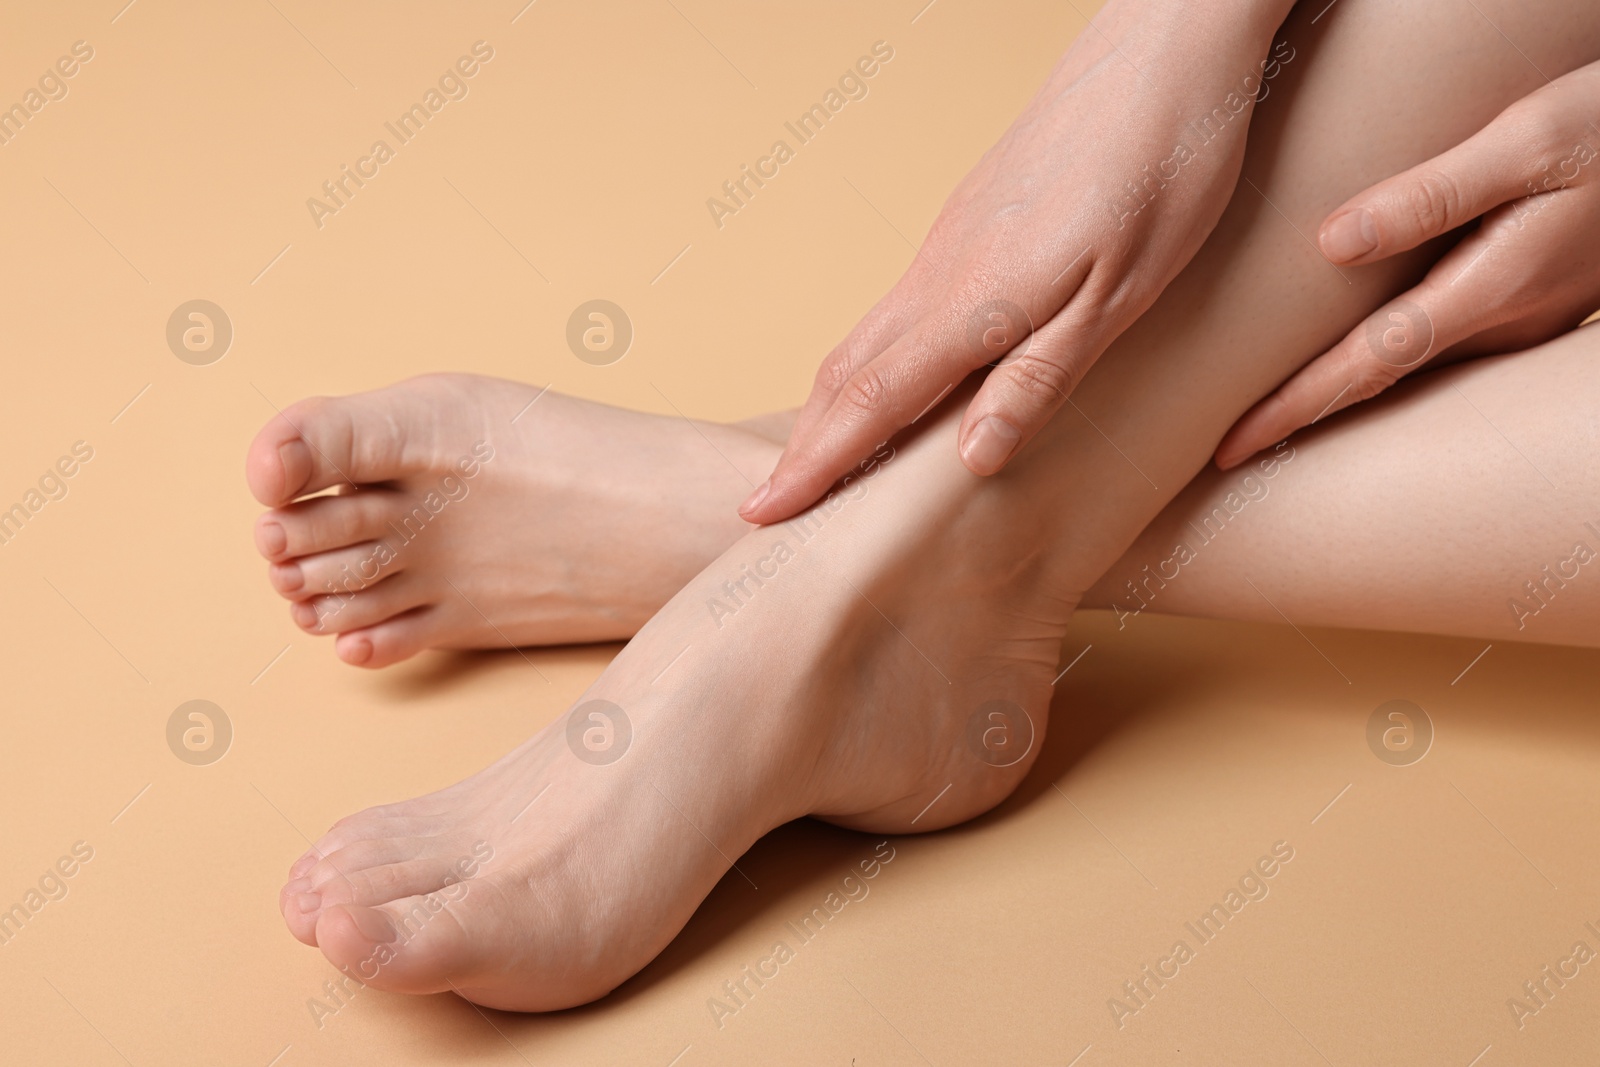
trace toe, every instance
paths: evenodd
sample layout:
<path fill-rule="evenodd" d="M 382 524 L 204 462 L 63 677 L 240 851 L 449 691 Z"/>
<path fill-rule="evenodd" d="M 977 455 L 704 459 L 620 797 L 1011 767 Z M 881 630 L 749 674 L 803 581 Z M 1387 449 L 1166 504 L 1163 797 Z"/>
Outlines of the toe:
<path fill-rule="evenodd" d="M 423 605 L 429 600 L 428 589 L 412 575 L 403 573 L 351 594 L 319 595 L 290 605 L 291 619 L 306 632 L 314 634 L 344 633 L 373 625 Z"/>
<path fill-rule="evenodd" d="M 428 852 L 427 839 L 421 838 L 381 836 L 356 840 L 345 846 L 325 852 L 303 877 L 309 889 L 324 893 L 332 883 L 350 881 L 363 871 L 373 867 L 410 860 Z"/>
<path fill-rule="evenodd" d="M 347 664 L 371 668 L 380 668 L 406 659 L 432 646 L 434 636 L 438 633 L 438 607 L 432 606 L 393 617 L 370 627 L 342 632 L 335 645 L 336 654 Z"/>
<path fill-rule="evenodd" d="M 293 600 L 305 599 L 321 594 L 352 594 L 371 587 L 403 570 L 406 561 L 385 542 L 367 542 L 360 544 L 272 563 L 268 568 L 269 582 L 280 595 Z"/>
<path fill-rule="evenodd" d="M 290 877 L 280 892 L 280 910 L 291 932 L 304 943 L 315 944 L 315 930 L 320 912 L 332 904 L 376 905 L 444 888 L 472 872 L 464 862 L 471 859 L 470 849 L 454 847 L 448 839 L 435 836 L 401 836 L 408 830 L 426 831 L 436 826 L 433 820 L 384 819 L 342 830 L 335 828 L 291 868 Z M 465 860 L 454 857 L 460 851 Z"/>
<path fill-rule="evenodd" d="M 403 495 L 391 490 L 363 489 L 334 496 L 321 496 L 269 511 L 258 518 L 255 529 L 255 543 L 260 554 L 270 560 L 280 561 L 385 538 L 392 534 L 389 523 L 402 512 Z"/>
<path fill-rule="evenodd" d="M 293 936 L 304 944 L 316 946 L 315 932 L 318 915 L 321 909 L 321 896 L 312 890 L 309 880 L 302 878 L 295 878 L 286 883 L 280 892 L 280 911 L 288 928 Z"/>
<path fill-rule="evenodd" d="M 416 895 L 437 892 L 462 880 L 460 874 L 446 852 L 362 869 L 331 881 L 317 890 L 320 906 L 325 908 L 340 904 L 376 906 Z"/>
<path fill-rule="evenodd" d="M 439 993 L 455 988 L 458 977 L 475 968 L 477 953 L 457 913 L 470 898 L 468 882 L 440 892 L 406 898 L 376 907 L 347 904 L 331 905 L 320 912 L 314 934 L 316 944 L 334 965 L 357 975 L 362 981 L 377 988 L 408 993 Z"/>
<path fill-rule="evenodd" d="M 402 386 L 339 398 L 311 398 L 294 404 L 269 421 L 252 442 L 246 458 L 246 480 L 254 496 L 264 505 L 279 506 L 303 495 L 341 484 L 371 484 L 426 470 L 433 463 L 436 416 L 427 391 Z"/>

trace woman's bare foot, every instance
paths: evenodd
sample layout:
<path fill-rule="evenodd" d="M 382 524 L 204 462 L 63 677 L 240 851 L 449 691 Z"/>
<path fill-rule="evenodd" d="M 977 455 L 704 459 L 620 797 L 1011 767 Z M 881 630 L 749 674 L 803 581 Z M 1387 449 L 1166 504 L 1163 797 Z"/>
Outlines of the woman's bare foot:
<path fill-rule="evenodd" d="M 478 1003 L 507 1009 L 550 1010 L 595 999 L 638 971 L 675 936 L 710 889 L 753 842 L 776 825 L 808 813 L 877 833 L 930 830 L 971 818 L 1009 794 L 1038 754 L 1061 637 L 1079 590 L 1094 576 L 1073 573 L 1055 507 L 1030 490 L 1021 462 L 1001 477 L 980 480 L 958 466 L 954 440 L 965 389 L 920 436 L 885 449 L 829 502 L 791 523 L 751 531 L 689 583 L 625 648 L 572 712 L 478 775 L 432 795 L 373 809 L 341 821 L 292 867 L 280 904 L 292 933 L 365 983 L 402 992 L 456 991 Z"/>
<path fill-rule="evenodd" d="M 380 668 L 428 648 L 477 648 L 622 639 L 630 636 L 698 570 L 750 528 L 734 512 L 739 500 L 772 469 L 780 446 L 750 429 L 630 412 L 503 380 L 467 375 L 429 375 L 360 395 L 302 400 L 265 425 L 248 451 L 247 480 L 256 499 L 273 508 L 256 523 L 256 547 L 270 560 L 269 581 L 291 604 L 291 617 L 307 632 L 337 634 L 337 654 L 348 663 Z M 304 497 L 337 486 L 340 494 Z"/>

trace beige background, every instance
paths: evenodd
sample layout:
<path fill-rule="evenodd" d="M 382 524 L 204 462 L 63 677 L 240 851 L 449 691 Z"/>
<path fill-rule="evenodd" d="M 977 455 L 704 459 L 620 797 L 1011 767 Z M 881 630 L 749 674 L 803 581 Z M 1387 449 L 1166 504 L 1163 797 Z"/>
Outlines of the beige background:
<path fill-rule="evenodd" d="M 670 1063 L 1482 1064 L 1592 1063 L 1600 964 L 1590 964 L 1519 1031 L 1505 1002 L 1600 924 L 1594 653 L 1453 640 L 1136 618 L 1126 630 L 1093 613 L 1075 623 L 1062 662 L 1093 646 L 1063 678 L 1045 754 L 1019 794 L 974 825 L 893 843 L 895 861 L 737 1015 L 716 1027 L 706 1004 L 875 849 L 877 839 L 801 822 L 768 836 L 723 883 L 665 955 L 600 1005 L 541 1018 L 480 1011 L 451 996 L 412 999 L 366 990 L 318 1025 L 308 1005 L 334 971 L 284 931 L 275 900 L 286 866 L 337 816 L 454 782 L 562 712 L 615 649 L 529 651 L 548 685 L 517 654 L 435 655 L 375 675 L 348 668 L 291 625 L 251 546 L 242 452 L 273 406 L 447 367 L 515 377 L 632 407 L 726 419 L 799 402 L 816 361 L 903 269 L 946 192 L 1009 121 L 1084 19 L 1071 5 L 960 0 L 741 5 L 700 0 L 411 5 L 109 1 L 13 6 L 0 39 L 0 104 L 17 98 L 79 39 L 96 55 L 0 154 L 0 328 L 8 374 L 0 399 L 0 506 L 9 506 L 80 439 L 95 455 L 0 553 L 5 733 L 0 749 L 0 907 L 18 901 L 79 840 L 95 854 L 0 952 L 0 1061 L 19 1064 Z M 719 231 L 704 203 L 880 39 L 896 50 L 869 88 Z M 496 57 L 320 231 L 304 204 L 479 39 Z M 1295 859 L 1139 1013 L 1116 1028 L 1107 1003 L 1278 840 Z M 567 314 L 594 296 L 626 307 L 638 334 L 625 360 L 604 369 L 579 363 L 562 343 Z M 1387 766 L 1366 747 L 1368 715 L 1395 697 L 1420 703 L 1438 730 L 1431 752 L 1413 767 Z M 225 307 L 237 337 L 220 363 L 191 367 L 166 349 L 166 318 L 193 297 Z M 167 750 L 167 716 L 197 697 L 224 707 L 237 735 L 223 760 L 196 768 Z"/>

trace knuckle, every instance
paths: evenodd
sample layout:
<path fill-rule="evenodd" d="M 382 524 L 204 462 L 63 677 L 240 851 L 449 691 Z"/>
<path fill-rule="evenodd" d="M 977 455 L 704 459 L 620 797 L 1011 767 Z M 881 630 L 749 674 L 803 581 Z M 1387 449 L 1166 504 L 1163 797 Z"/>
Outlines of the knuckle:
<path fill-rule="evenodd" d="M 854 371 L 853 363 L 850 353 L 842 343 L 832 351 L 823 361 L 818 369 L 815 380 L 815 385 L 830 394 L 837 394 L 849 381 Z"/>
<path fill-rule="evenodd" d="M 1065 398 L 1070 392 L 1072 377 L 1068 369 L 1051 360 L 1027 352 L 1008 366 L 1010 378 L 1020 391 L 1035 401 L 1055 403 Z"/>
<path fill-rule="evenodd" d="M 1570 123 L 1551 106 L 1552 100 L 1539 92 L 1516 101 L 1502 112 L 1501 118 L 1506 124 L 1515 126 L 1520 135 L 1519 139 L 1542 148 L 1565 148 L 1573 132 Z"/>
<path fill-rule="evenodd" d="M 1378 395 L 1394 384 L 1400 375 L 1400 369 L 1376 360 L 1363 360 L 1355 366 L 1350 395 L 1352 402 L 1368 400 Z"/>
<path fill-rule="evenodd" d="M 1419 176 L 1410 187 L 1404 204 L 1410 220 L 1421 231 L 1427 233 L 1441 233 L 1456 226 L 1461 221 L 1462 207 L 1461 191 L 1453 178 L 1441 171 L 1430 171 Z"/>
<path fill-rule="evenodd" d="M 888 396 L 888 388 L 881 375 L 873 367 L 868 366 L 854 373 L 849 379 L 841 395 L 841 399 L 851 408 L 861 414 L 873 414 L 881 408 Z"/>

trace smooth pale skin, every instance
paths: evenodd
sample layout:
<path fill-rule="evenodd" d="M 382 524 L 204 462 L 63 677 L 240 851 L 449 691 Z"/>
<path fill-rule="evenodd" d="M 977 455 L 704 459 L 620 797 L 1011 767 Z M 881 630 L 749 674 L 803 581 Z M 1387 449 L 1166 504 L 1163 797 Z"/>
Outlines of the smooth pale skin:
<path fill-rule="evenodd" d="M 1511 105 L 1481 131 L 1445 153 L 1367 189 L 1340 206 L 1321 226 L 1318 244 L 1331 262 L 1348 266 L 1374 263 L 1475 221 L 1480 222 L 1412 288 L 1376 312 L 1244 416 L 1218 446 L 1215 462 L 1225 470 L 1328 414 L 1378 394 L 1415 369 L 1476 355 L 1522 349 L 1568 332 L 1600 306 L 1600 90 L 1600 62 L 1562 76 Z"/>
<path fill-rule="evenodd" d="M 739 510 L 747 521 L 770 525 L 817 501 L 835 480 L 892 434 L 909 425 L 972 371 L 1011 353 L 985 380 L 966 410 L 957 439 L 961 459 L 973 473 L 993 475 L 1054 415 L 1101 353 L 1149 307 L 1206 240 L 1234 192 L 1256 99 L 1267 99 L 1281 71 L 1294 69 L 1295 45 L 1274 46 L 1274 34 L 1292 5 L 1281 0 L 1209 0 L 1177 6 L 1150 0 L 1111 0 L 1072 45 L 1028 107 L 952 193 L 906 274 L 825 359 L 779 466 Z M 1020 308 L 1024 322 L 992 319 L 995 300 Z M 1196 126 L 1214 115 L 1204 136 Z"/>

